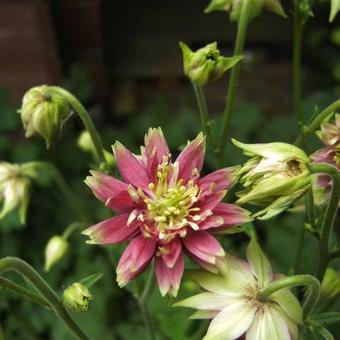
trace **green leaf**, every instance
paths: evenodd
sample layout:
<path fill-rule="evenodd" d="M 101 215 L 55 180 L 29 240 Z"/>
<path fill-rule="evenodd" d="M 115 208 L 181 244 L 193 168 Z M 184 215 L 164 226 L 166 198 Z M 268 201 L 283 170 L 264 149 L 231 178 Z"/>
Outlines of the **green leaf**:
<path fill-rule="evenodd" d="M 80 283 L 88 288 L 89 288 L 94 285 L 97 281 L 101 279 L 103 275 L 103 273 L 99 272 L 97 273 L 96 273 L 86 277 L 80 281 Z"/>
<path fill-rule="evenodd" d="M 337 14 L 340 9 L 340 0 L 331 0 L 331 8 L 329 20 L 331 23 L 334 20 Z"/>

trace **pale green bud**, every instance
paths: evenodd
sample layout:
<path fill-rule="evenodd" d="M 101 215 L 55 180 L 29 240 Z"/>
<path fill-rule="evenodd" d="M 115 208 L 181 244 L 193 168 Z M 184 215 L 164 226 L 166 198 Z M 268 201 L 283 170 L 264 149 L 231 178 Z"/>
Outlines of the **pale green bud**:
<path fill-rule="evenodd" d="M 88 310 L 90 301 L 94 298 L 93 297 L 87 287 L 78 282 L 77 282 L 75 283 L 74 283 L 66 289 L 64 290 L 63 295 L 63 300 L 66 307 L 75 312 L 85 312 Z"/>
<path fill-rule="evenodd" d="M 49 271 L 51 267 L 62 259 L 66 254 L 68 250 L 69 246 L 69 245 L 66 239 L 60 236 L 53 236 L 48 242 L 45 249 L 45 271 Z"/>
<path fill-rule="evenodd" d="M 331 4 L 331 8 L 329 20 L 331 23 L 334 20 L 337 14 L 340 10 L 340 0 L 330 0 Z"/>
<path fill-rule="evenodd" d="M 204 12 L 206 13 L 210 13 L 214 11 L 226 11 L 230 13 L 230 21 L 238 21 L 240 17 L 241 8 L 242 4 L 242 0 L 211 0 L 210 4 L 207 7 Z M 285 13 L 281 5 L 280 0 L 251 0 L 249 15 L 249 20 L 253 19 L 261 14 L 263 7 L 281 16 L 286 17 Z"/>
<path fill-rule="evenodd" d="M 25 224 L 28 205 L 29 203 L 29 191 L 31 179 L 27 172 L 26 174 L 24 166 L 16 164 L 12 164 L 5 162 L 0 162 L 0 201 L 3 201 L 2 208 L 0 211 L 0 219 L 4 218 L 8 213 L 17 208 L 19 212 L 20 222 L 23 224 Z"/>
<path fill-rule="evenodd" d="M 319 297 L 323 300 L 329 300 L 337 297 L 340 293 L 340 273 L 336 272 L 335 270 L 331 268 L 327 268 L 325 275 L 322 281 L 321 288 L 321 297 Z"/>
<path fill-rule="evenodd" d="M 24 96 L 20 113 L 24 128 L 26 132 L 25 135 L 28 138 L 35 134 L 40 134 L 45 139 L 47 148 L 49 148 L 55 139 L 60 136 L 63 125 L 70 115 L 70 108 L 68 103 L 63 96 L 49 93 L 49 87 L 45 85 L 31 88 Z"/>
<path fill-rule="evenodd" d="M 311 177 L 307 165 L 310 160 L 306 154 L 300 149 L 292 145 L 284 143 L 250 144 L 243 144 L 233 139 L 234 144 L 243 150 L 245 154 L 252 157 L 249 161 L 244 164 L 239 173 L 241 175 L 240 182 L 246 190 L 237 193 L 239 197 L 238 203 L 247 203 L 260 206 L 265 206 L 267 207 L 254 215 L 262 219 L 267 219 L 276 215 L 286 209 L 296 200 L 304 194 L 310 185 L 311 181 Z"/>
<path fill-rule="evenodd" d="M 209 44 L 204 47 L 199 49 L 195 53 L 184 43 L 180 42 L 180 46 L 182 50 L 183 56 L 183 62 L 184 72 L 187 77 L 194 83 L 201 86 L 205 84 L 209 81 L 214 81 L 221 77 L 227 70 L 231 68 L 243 58 L 242 56 L 237 56 L 229 58 L 221 56 L 219 51 L 217 48 L 217 44 L 216 42 Z"/>

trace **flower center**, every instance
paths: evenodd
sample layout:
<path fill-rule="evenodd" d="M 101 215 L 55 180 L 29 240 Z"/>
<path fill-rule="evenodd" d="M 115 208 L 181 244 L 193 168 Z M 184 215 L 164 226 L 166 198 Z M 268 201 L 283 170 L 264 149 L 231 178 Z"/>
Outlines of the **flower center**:
<path fill-rule="evenodd" d="M 289 177 L 292 177 L 300 175 L 302 172 L 303 174 L 303 167 L 301 163 L 301 162 L 296 159 L 292 159 L 286 162 L 286 172 Z"/>
<path fill-rule="evenodd" d="M 175 231 L 182 229 L 188 225 L 192 226 L 196 225 L 193 221 L 199 217 L 192 216 L 190 213 L 201 210 L 197 207 L 193 206 L 197 201 L 200 189 L 195 183 L 193 179 L 190 179 L 184 186 L 183 179 L 177 179 L 178 175 L 178 163 L 171 164 L 169 161 L 163 161 L 163 163 L 158 166 L 156 184 L 152 183 L 149 184 L 149 188 L 151 193 L 150 197 L 145 197 L 144 202 L 146 203 L 147 211 L 146 215 L 149 220 L 153 221 L 159 233 L 161 239 Z"/>

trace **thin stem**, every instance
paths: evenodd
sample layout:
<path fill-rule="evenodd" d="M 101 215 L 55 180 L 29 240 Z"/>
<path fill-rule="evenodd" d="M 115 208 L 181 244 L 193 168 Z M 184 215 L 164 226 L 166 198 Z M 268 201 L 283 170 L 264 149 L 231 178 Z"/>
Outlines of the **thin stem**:
<path fill-rule="evenodd" d="M 296 145 L 300 145 L 303 141 L 304 137 L 312 133 L 318 129 L 324 120 L 325 119 L 331 114 L 340 109 L 340 99 L 338 99 L 327 107 L 320 113 L 316 116 L 308 126 L 304 127 L 302 131 L 298 137 L 295 142 Z"/>
<path fill-rule="evenodd" d="M 7 279 L 3 277 L 0 277 L 0 289 L 6 289 L 12 292 L 13 293 L 25 298 L 26 298 L 31 301 L 39 304 L 45 307 L 50 308 L 50 306 L 48 302 L 43 298 L 39 295 Z"/>
<path fill-rule="evenodd" d="M 223 115 L 222 130 L 217 152 L 222 164 L 224 161 L 224 157 L 225 145 L 227 138 L 230 126 L 231 119 L 234 109 L 234 104 L 239 78 L 241 67 L 241 61 L 232 68 L 230 77 L 229 81 L 225 107 Z M 252 4 L 252 0 L 243 0 L 241 3 L 241 10 L 240 17 L 238 23 L 236 39 L 234 51 L 234 56 L 238 56 L 243 54 L 246 34 L 248 22 L 249 15 Z"/>
<path fill-rule="evenodd" d="M 34 161 L 25 164 L 25 167 L 28 168 L 30 167 L 38 169 L 43 169 L 47 170 L 49 174 L 53 177 L 56 183 L 59 187 L 61 191 L 66 197 L 75 213 L 82 221 L 87 222 L 90 220 L 86 211 L 79 203 L 78 199 L 70 188 L 57 168 L 50 163 L 46 162 L 38 161 Z"/>
<path fill-rule="evenodd" d="M 65 308 L 61 300 L 48 284 L 39 274 L 35 269 L 26 262 L 18 258 L 12 257 L 7 257 L 0 260 L 0 273 L 6 271 L 13 271 L 18 273 L 24 277 L 31 282 L 34 287 L 42 296 L 49 304 L 51 308 L 55 313 L 65 324 L 73 333 L 77 338 L 87 340 L 89 339 L 87 335 L 80 328 Z"/>
<path fill-rule="evenodd" d="M 97 131 L 89 114 L 85 108 L 76 97 L 61 87 L 49 86 L 50 91 L 60 95 L 66 98 L 70 104 L 77 113 L 82 121 L 85 127 L 89 133 L 93 143 L 96 153 L 96 157 L 99 165 L 106 162 L 103 149 L 102 143 L 99 135 Z"/>
<path fill-rule="evenodd" d="M 63 234 L 62 236 L 66 241 L 75 231 L 84 227 L 84 223 L 75 222 L 75 223 L 70 224 L 66 229 Z"/>
<path fill-rule="evenodd" d="M 209 143 L 214 146 L 214 142 L 209 121 L 209 116 L 205 97 L 203 89 L 203 87 L 192 82 L 192 84 L 196 97 L 196 98 L 200 113 L 202 127 L 203 131 L 207 137 Z"/>
<path fill-rule="evenodd" d="M 292 288 L 298 286 L 307 286 L 308 290 L 307 295 L 303 304 L 304 318 L 305 320 L 313 310 L 315 306 L 318 301 L 320 293 L 320 282 L 314 277 L 310 275 L 294 275 L 296 276 L 285 277 L 271 283 L 258 294 L 257 298 L 263 301 L 268 299 L 274 293 L 282 289 L 288 288 Z"/>
<path fill-rule="evenodd" d="M 303 22 L 299 13 L 299 1 L 295 0 L 294 3 L 294 25 L 293 48 L 293 89 L 294 107 L 294 111 L 299 128 L 301 129 L 303 125 L 302 97 L 302 88 L 301 65 L 301 52 L 302 42 Z"/>

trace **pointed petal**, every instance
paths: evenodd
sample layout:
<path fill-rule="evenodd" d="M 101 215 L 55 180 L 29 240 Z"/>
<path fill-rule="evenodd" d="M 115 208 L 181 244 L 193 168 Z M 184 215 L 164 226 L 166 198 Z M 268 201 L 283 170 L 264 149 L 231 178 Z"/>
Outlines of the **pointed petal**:
<path fill-rule="evenodd" d="M 139 160 L 124 146 L 121 143 L 117 142 L 113 146 L 113 150 L 115 157 L 117 166 L 122 177 L 126 182 L 132 184 L 133 186 L 148 190 L 148 184 L 150 183 L 150 179 L 149 179 L 145 168 Z"/>
<path fill-rule="evenodd" d="M 105 220 L 90 227 L 81 233 L 90 237 L 90 240 L 86 243 L 97 244 L 114 244 L 123 242 L 132 238 L 139 230 L 138 224 L 134 223 L 128 226 L 127 223 L 129 214 L 123 214 Z"/>
<path fill-rule="evenodd" d="M 224 257 L 225 253 L 219 242 L 211 235 L 207 232 L 203 231 L 193 231 L 195 232 L 188 233 L 186 237 L 182 240 L 185 246 L 189 253 L 193 254 L 196 257 L 204 261 L 212 264 L 216 264 L 216 257 Z"/>
<path fill-rule="evenodd" d="M 156 246 L 156 240 L 144 238 L 141 234 L 131 241 L 125 250 L 119 261 L 117 268 L 117 281 L 119 286 L 122 287 L 126 285 L 130 281 L 141 273 L 146 267 L 150 262 L 155 252 Z"/>
<path fill-rule="evenodd" d="M 161 294 L 164 296 L 167 294 L 173 295 L 171 296 L 176 297 L 180 284 L 184 269 L 184 263 L 183 254 L 181 253 L 173 267 L 170 269 L 164 261 L 162 257 L 157 257 L 155 261 L 155 271 L 157 280 Z"/>
<path fill-rule="evenodd" d="M 256 306 L 250 303 L 245 299 L 243 300 L 235 300 L 235 302 L 225 307 L 211 322 L 206 335 L 202 340 L 209 340 L 236 339 L 245 333 L 250 326 L 253 321 L 256 310 Z M 270 337 L 262 339 L 272 339 Z"/>
<path fill-rule="evenodd" d="M 185 182 L 191 178 L 193 173 L 194 169 L 200 171 L 203 165 L 204 158 L 205 152 L 205 138 L 201 132 L 196 138 L 187 145 L 179 155 L 176 161 L 179 165 L 179 170 L 178 179 L 183 179 Z"/>
<path fill-rule="evenodd" d="M 150 128 L 148 132 L 145 136 L 145 145 L 146 155 L 148 159 L 148 163 L 150 159 L 151 161 L 152 156 L 155 155 L 157 160 L 158 164 L 162 163 L 163 157 L 164 155 L 168 155 L 169 153 L 169 149 L 161 128 Z"/>
<path fill-rule="evenodd" d="M 197 206 L 200 208 L 201 212 L 205 211 L 206 210 L 212 210 L 219 204 L 226 194 L 226 191 L 221 191 L 219 192 L 215 192 L 211 194 L 204 193 L 200 194 L 197 202 Z"/>
<path fill-rule="evenodd" d="M 220 311 L 216 311 L 212 310 L 211 311 L 207 310 L 199 310 L 190 316 L 189 319 L 211 319 L 215 317 L 218 313 Z"/>
<path fill-rule="evenodd" d="M 182 252 L 182 246 L 181 241 L 177 238 L 176 238 L 170 242 L 163 247 L 164 249 L 164 253 L 162 256 L 162 258 L 165 264 L 170 268 L 174 267 L 174 266 Z"/>

